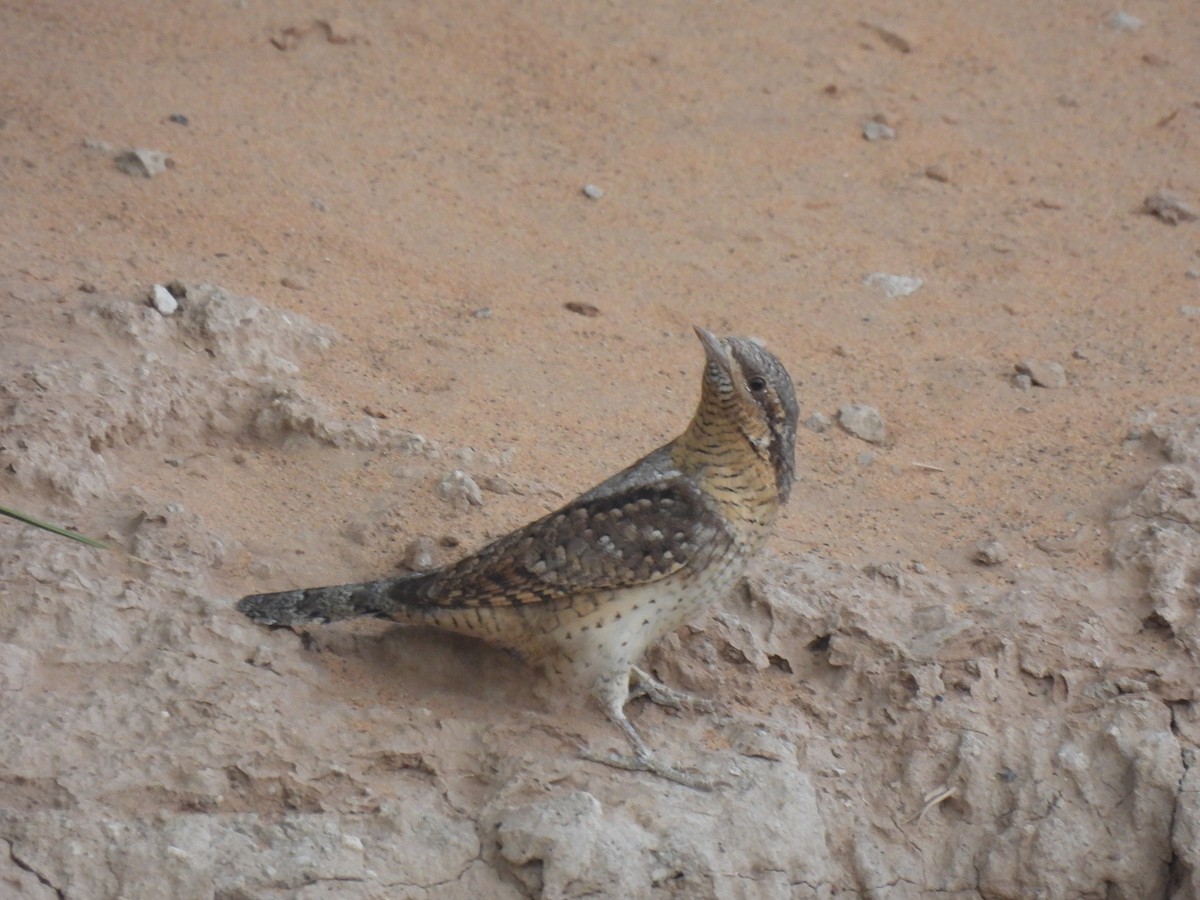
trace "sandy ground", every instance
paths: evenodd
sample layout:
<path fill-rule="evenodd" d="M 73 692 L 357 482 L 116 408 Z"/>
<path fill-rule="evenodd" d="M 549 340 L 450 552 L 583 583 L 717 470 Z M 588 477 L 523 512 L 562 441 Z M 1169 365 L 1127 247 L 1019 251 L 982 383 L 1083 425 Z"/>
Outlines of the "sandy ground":
<path fill-rule="evenodd" d="M 202 896 L 637 896 L 897 896 L 1196 897 L 1197 878 L 1178 799 L 1197 734 L 1191 715 L 1199 561 L 1193 548 L 1173 555 L 1175 591 L 1164 601 L 1160 538 L 1112 522 L 1189 522 L 1189 428 L 1200 394 L 1200 224 L 1149 215 L 1144 198 L 1165 189 L 1200 210 L 1200 14 L 1185 0 L 1114 11 L 1088 2 L 876 4 L 340 4 L 230 2 L 19 4 L 0 7 L 0 247 L 3 389 L 0 483 L 2 502 L 114 540 L 166 569 L 154 571 L 3 524 L 8 766 L 2 771 L 0 877 L 36 896 L 150 896 L 159 887 L 123 847 L 175 847 L 196 864 L 175 882 Z M 730 862 L 704 834 L 687 853 L 663 837 L 689 827 L 636 805 L 675 790 L 576 761 L 574 739 L 612 740 L 594 711 L 540 712 L 519 664 L 468 644 L 365 626 L 326 630 L 307 643 L 243 626 L 231 605 L 247 592 L 393 573 L 415 536 L 433 537 L 442 562 L 546 511 L 678 433 L 693 410 L 701 357 L 690 324 L 763 338 L 792 371 L 803 412 L 836 422 L 800 432 L 797 485 L 756 589 L 654 652 L 659 671 L 715 693 L 734 717 L 719 727 L 645 711 L 677 757 L 703 751 L 788 769 L 680 808 L 738 823 L 772 797 L 789 797 L 779 845 L 749 835 L 764 857 Z M 983 679 L 993 699 L 955 719 L 959 737 L 979 726 L 1031 767 L 1030 785 L 1074 779 L 1078 816 L 1055 823 L 1081 842 L 1045 850 L 1049 836 L 995 839 L 1058 809 L 1037 791 L 981 799 L 1022 767 L 995 755 L 969 803 L 961 785 L 916 820 L 926 790 L 953 787 L 954 764 L 915 774 L 912 754 L 969 756 L 935 715 L 955 685 Z M 465 849 L 440 868 L 389 875 L 370 841 L 422 830 L 387 811 L 415 784 Z M 368 860 L 306 869 L 294 862 L 310 846 L 279 823 L 292 813 L 338 823 L 334 848 Z M 1166 738 L 1120 745 L 1111 762 L 1129 788 L 1109 798 L 1079 784 L 1105 754 L 1087 742 L 1113 728 Z M 481 507 L 447 504 L 433 488 L 456 467 L 492 482 Z M 890 436 L 870 445 L 836 426 L 840 406 L 876 406 Z M 254 869 L 215 834 L 250 824 L 278 860 Z M 590 854 L 552 863 L 545 822 L 585 829 Z M 171 164 L 151 179 L 124 173 L 113 158 L 131 147 L 163 151 Z M 1093 831 L 1143 788 L 1163 802 L 1131 811 L 1111 853 Z M 169 320 L 145 305 L 152 284 L 186 283 L 192 300 Z M 742 713 L 791 749 L 738 753 Z M 181 703 L 170 738 L 136 712 L 142 687 L 165 712 Z M 1062 366 L 1059 386 L 1018 386 L 1016 363 Z M 1183 467 L 1170 503 L 1144 500 L 1167 466 Z M 913 640 L 947 627 L 970 648 L 917 648 Z M 873 272 L 921 279 L 914 293 L 889 297 Z M 206 837 L 155 844 L 169 829 L 202 821 Z M 114 771 L 145 763 L 147 774 L 112 793 Z M 994 538 L 1008 557 L 981 567 L 976 550 Z M 866 141 L 869 121 L 886 122 L 895 138 Z M 909 678 L 913 695 L 891 709 L 886 698 Z M 899 821 L 937 836 L 912 840 Z"/>

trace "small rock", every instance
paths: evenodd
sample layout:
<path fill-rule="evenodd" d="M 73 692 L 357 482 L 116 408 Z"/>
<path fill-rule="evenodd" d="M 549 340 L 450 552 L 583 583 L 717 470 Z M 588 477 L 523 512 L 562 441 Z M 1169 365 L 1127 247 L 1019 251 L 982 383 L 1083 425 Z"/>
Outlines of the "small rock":
<path fill-rule="evenodd" d="M 1191 318 L 1200 317 L 1200 306 L 1188 305 L 1181 305 L 1178 310 L 1183 316 Z"/>
<path fill-rule="evenodd" d="M 919 289 L 923 284 L 923 280 L 917 277 L 875 272 L 865 277 L 863 283 L 868 286 L 876 286 L 881 287 L 888 298 L 894 299 L 910 295 Z"/>
<path fill-rule="evenodd" d="M 1109 16 L 1108 21 L 1109 25 L 1118 31 L 1122 31 L 1130 33 L 1135 33 L 1143 27 L 1143 23 L 1141 19 L 1127 12 L 1121 11 L 1115 11 Z"/>
<path fill-rule="evenodd" d="M 457 508 L 464 509 L 470 506 L 480 507 L 484 504 L 480 487 L 471 475 L 460 469 L 456 469 L 442 477 L 436 486 L 435 491 L 438 497 L 450 503 Z"/>
<path fill-rule="evenodd" d="M 995 539 L 989 539 L 978 546 L 974 555 L 974 560 L 982 565 L 993 566 L 1000 564 L 1009 558 L 1009 553 L 1006 547 L 999 541 Z"/>
<path fill-rule="evenodd" d="M 1027 359 L 1015 364 L 1017 373 L 1028 376 L 1033 384 L 1042 387 L 1054 389 L 1065 387 L 1067 383 L 1065 368 L 1059 363 Z"/>
<path fill-rule="evenodd" d="M 151 178 L 165 171 L 171 164 L 169 157 L 163 152 L 150 149 L 136 148 L 120 154 L 114 158 L 115 165 L 120 171 L 129 176 Z"/>
<path fill-rule="evenodd" d="M 888 27 L 866 21 L 860 21 L 859 25 L 873 32 L 888 46 L 904 54 L 911 53 L 914 47 L 912 40 L 893 28 Z"/>
<path fill-rule="evenodd" d="M 582 193 L 591 200 L 600 200 L 604 195 L 603 189 L 592 183 L 587 183 L 582 188 Z"/>
<path fill-rule="evenodd" d="M 884 122 L 877 119 L 872 119 L 865 122 L 862 129 L 864 138 L 870 142 L 874 142 L 882 140 L 894 140 L 896 137 L 896 131 L 889 125 Z"/>
<path fill-rule="evenodd" d="M 513 492 L 513 486 L 504 478 L 497 475 L 487 475 L 482 477 L 478 480 L 482 489 L 494 493 L 501 495 L 506 495 Z"/>
<path fill-rule="evenodd" d="M 906 586 L 905 574 L 901 566 L 894 562 L 868 564 L 865 568 L 865 572 L 869 577 L 889 583 L 897 590 L 904 590 Z"/>
<path fill-rule="evenodd" d="M 827 430 L 832 423 L 832 419 L 820 412 L 814 412 L 804 420 L 803 425 L 810 430 L 816 433 L 822 433 Z"/>
<path fill-rule="evenodd" d="M 951 179 L 949 168 L 941 163 L 933 163 L 925 168 L 924 173 L 925 177 L 940 183 L 949 183 Z"/>
<path fill-rule="evenodd" d="M 588 303 L 576 301 L 569 301 L 563 304 L 566 309 L 580 315 L 587 317 L 596 317 L 600 315 L 600 309 L 595 305 Z"/>
<path fill-rule="evenodd" d="M 773 734 L 765 728 L 754 726 L 748 723 L 739 723 L 731 726 L 729 736 L 731 749 L 743 756 L 760 758 L 775 761 L 781 761 L 787 759 L 795 760 L 795 749 L 785 741 Z"/>
<path fill-rule="evenodd" d="M 108 156 L 114 156 L 117 151 L 115 146 L 109 142 L 101 139 L 88 137 L 83 139 L 82 144 L 85 150 L 102 154 Z"/>
<path fill-rule="evenodd" d="M 155 309 L 163 316 L 169 316 L 175 313 L 178 308 L 178 302 L 173 294 L 169 291 L 167 287 L 161 284 L 154 284 L 152 290 L 150 300 Z"/>
<path fill-rule="evenodd" d="M 183 126 L 189 125 L 189 120 L 187 116 L 181 113 L 173 113 L 168 118 L 169 122 Z"/>
<path fill-rule="evenodd" d="M 885 422 L 877 409 L 870 406 L 858 404 L 848 404 L 839 408 L 838 415 L 838 424 L 851 435 L 873 444 L 884 444 L 887 439 L 887 432 Z"/>
<path fill-rule="evenodd" d="M 1127 676 L 1116 678 L 1115 684 L 1119 691 L 1123 693 L 1144 693 L 1150 690 L 1151 686 L 1149 682 Z"/>
<path fill-rule="evenodd" d="M 434 551 L 435 547 L 433 540 L 427 536 L 421 535 L 413 539 L 406 547 L 403 561 L 405 566 L 414 571 L 427 571 L 436 567 Z"/>
<path fill-rule="evenodd" d="M 488 307 L 481 307 L 472 311 L 471 315 L 473 318 L 482 320 L 485 319 L 490 319 L 492 316 L 492 310 Z"/>
<path fill-rule="evenodd" d="M 1012 381 L 1013 387 L 1019 390 L 1026 391 L 1031 389 L 1033 385 L 1033 381 L 1029 375 L 1021 373 L 1017 373 L 1013 377 Z"/>
<path fill-rule="evenodd" d="M 314 198 L 309 201 L 311 206 L 318 211 L 323 212 L 328 212 L 328 205 L 320 198 Z"/>
<path fill-rule="evenodd" d="M 93 282 L 87 281 L 83 281 L 78 286 L 78 290 L 85 293 L 92 294 L 97 292 L 97 287 Z"/>
<path fill-rule="evenodd" d="M 258 644 L 249 661 L 251 665 L 261 668 L 271 668 L 274 662 L 274 656 L 269 646 L 265 644 Z"/>
<path fill-rule="evenodd" d="M 280 284 L 284 287 L 292 290 L 301 291 L 308 291 L 311 287 L 310 283 L 302 277 L 289 275 L 280 279 Z"/>
<path fill-rule="evenodd" d="M 1175 193 L 1167 190 L 1161 190 L 1148 195 L 1144 200 L 1144 207 L 1147 212 L 1170 225 L 1176 225 L 1182 222 L 1189 222 L 1197 219 L 1197 213 Z"/>

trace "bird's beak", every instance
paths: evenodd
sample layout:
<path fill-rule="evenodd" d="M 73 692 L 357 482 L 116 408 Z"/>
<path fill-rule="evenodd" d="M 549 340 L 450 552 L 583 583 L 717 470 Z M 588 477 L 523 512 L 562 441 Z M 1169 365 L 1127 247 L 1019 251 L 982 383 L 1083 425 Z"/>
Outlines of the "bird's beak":
<path fill-rule="evenodd" d="M 727 374 L 731 374 L 731 359 L 728 350 L 723 346 L 718 338 L 710 332 L 698 326 L 693 326 L 696 333 L 704 347 L 708 360 L 716 365 Z"/>

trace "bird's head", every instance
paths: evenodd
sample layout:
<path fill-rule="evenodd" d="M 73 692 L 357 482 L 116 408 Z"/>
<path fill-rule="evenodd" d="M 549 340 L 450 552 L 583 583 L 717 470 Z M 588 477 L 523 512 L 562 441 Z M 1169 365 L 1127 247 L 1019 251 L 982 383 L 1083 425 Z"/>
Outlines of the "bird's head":
<path fill-rule="evenodd" d="M 694 327 L 705 349 L 707 360 L 703 381 L 702 408 L 708 405 L 721 416 L 730 418 L 757 454 L 770 461 L 774 471 L 781 502 L 787 500 L 794 477 L 794 449 L 799 410 L 791 378 L 780 361 L 756 341 L 739 337 L 718 338 L 702 328 Z"/>

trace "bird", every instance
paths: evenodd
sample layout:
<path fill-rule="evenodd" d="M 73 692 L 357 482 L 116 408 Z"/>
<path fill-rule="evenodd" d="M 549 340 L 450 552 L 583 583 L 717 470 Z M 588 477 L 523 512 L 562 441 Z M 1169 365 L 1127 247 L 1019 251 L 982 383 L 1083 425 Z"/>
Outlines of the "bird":
<path fill-rule="evenodd" d="M 699 401 L 689 425 L 679 436 L 550 513 L 441 568 L 365 582 L 250 595 L 239 600 L 236 609 L 263 626 L 294 627 L 361 617 L 374 617 L 468 635 L 513 651 L 566 691 L 589 693 L 628 742 L 633 755 L 582 753 L 586 759 L 629 770 L 644 771 L 697 788 L 711 785 L 656 756 L 624 713 L 629 698 L 644 695 L 657 703 L 711 710 L 711 703 L 671 689 L 636 665 L 656 640 L 693 619 L 728 594 L 765 543 L 793 487 L 798 409 L 793 382 L 783 364 L 757 340 L 734 336 L 719 337 L 694 325 L 705 354 Z"/>

